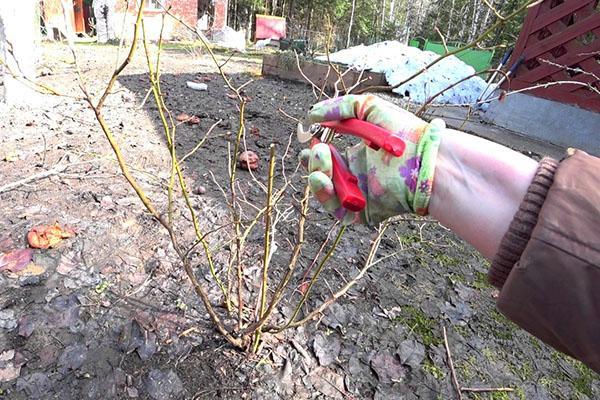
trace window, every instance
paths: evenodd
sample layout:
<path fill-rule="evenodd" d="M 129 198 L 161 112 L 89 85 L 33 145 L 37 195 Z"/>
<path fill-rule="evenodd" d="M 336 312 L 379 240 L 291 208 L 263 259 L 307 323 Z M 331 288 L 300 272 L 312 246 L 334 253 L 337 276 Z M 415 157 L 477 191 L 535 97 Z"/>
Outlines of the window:
<path fill-rule="evenodd" d="M 148 10 L 163 10 L 161 3 L 165 1 L 163 0 L 144 0 L 145 2 L 145 9 Z"/>

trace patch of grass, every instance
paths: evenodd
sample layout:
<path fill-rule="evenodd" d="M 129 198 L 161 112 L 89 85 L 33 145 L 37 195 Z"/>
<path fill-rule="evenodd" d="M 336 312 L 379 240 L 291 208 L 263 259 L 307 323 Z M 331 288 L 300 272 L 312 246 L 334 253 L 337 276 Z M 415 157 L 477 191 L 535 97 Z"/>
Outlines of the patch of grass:
<path fill-rule="evenodd" d="M 412 232 L 401 235 L 398 236 L 398 240 L 402 243 L 400 244 L 406 245 L 408 246 L 413 244 L 422 242 L 421 238 L 419 234 L 415 232 Z"/>
<path fill-rule="evenodd" d="M 530 335 L 529 337 L 531 345 L 536 349 L 539 350 L 543 349 L 542 348 L 539 339 L 538 339 L 535 337 Z"/>
<path fill-rule="evenodd" d="M 499 326 L 495 326 L 491 327 L 492 332 L 495 337 L 499 339 L 506 340 L 512 340 L 516 325 L 510 321 L 499 312 L 495 309 L 493 309 L 490 314 L 494 321 L 498 323 Z"/>
<path fill-rule="evenodd" d="M 425 346 L 438 345 L 442 344 L 442 339 L 433 332 L 437 326 L 436 320 L 424 314 L 419 308 L 410 305 L 403 307 L 403 315 L 397 318 L 403 323 L 413 332 L 419 337 Z"/>
<path fill-rule="evenodd" d="M 557 351 L 553 351 L 551 354 L 551 358 L 556 365 L 561 362 L 565 362 L 571 364 L 578 374 L 578 376 L 574 378 L 572 377 L 568 378 L 573 386 L 573 389 L 578 393 L 585 395 L 590 398 L 597 398 L 593 385 L 598 376 L 589 368 L 579 361 Z M 546 380 L 548 384 L 553 383 L 553 379 L 564 380 L 566 376 L 559 374 L 554 374 L 552 378 L 547 378 Z"/>
<path fill-rule="evenodd" d="M 521 388 L 516 388 L 514 393 L 519 399 L 520 400 L 526 400 L 525 393 L 523 389 Z"/>
<path fill-rule="evenodd" d="M 431 375 L 437 380 L 441 380 L 445 377 L 446 373 L 440 368 L 435 365 L 430 359 L 426 359 L 423 365 L 423 370 Z"/>
<path fill-rule="evenodd" d="M 467 325 L 456 325 L 452 328 L 456 331 L 464 338 L 471 336 L 471 332 Z"/>
<path fill-rule="evenodd" d="M 473 379 L 477 375 L 476 373 L 478 366 L 477 360 L 475 356 L 471 355 L 467 360 L 456 362 L 456 370 L 460 375 L 463 381 L 469 381 Z"/>
<path fill-rule="evenodd" d="M 474 274 L 474 280 L 471 284 L 472 287 L 479 290 L 482 290 L 491 288 L 492 286 L 488 283 L 487 274 L 479 271 L 475 271 Z"/>
<path fill-rule="evenodd" d="M 492 392 L 490 395 L 490 400 L 510 400 L 510 398 L 508 392 Z"/>
<path fill-rule="evenodd" d="M 491 362 L 496 362 L 499 358 L 498 354 L 494 352 L 489 348 L 488 349 L 487 347 L 482 350 L 482 353 L 487 360 Z"/>
<path fill-rule="evenodd" d="M 438 253 L 434 256 L 434 260 L 443 266 L 450 267 L 455 267 L 461 264 L 461 260 L 457 258 L 455 258 L 445 253 L 441 252 L 439 253 Z M 464 277 L 463 280 L 464 282 Z"/>
<path fill-rule="evenodd" d="M 453 273 L 447 274 L 448 278 L 452 284 L 460 283 L 467 284 L 466 279 L 463 275 L 452 272 Z"/>
<path fill-rule="evenodd" d="M 533 367 L 529 362 L 525 361 L 520 363 L 514 364 L 513 363 L 509 364 L 509 367 L 513 373 L 519 377 L 523 381 L 528 381 L 532 380 L 533 376 Z"/>
<path fill-rule="evenodd" d="M 594 372 L 582 363 L 576 360 L 572 360 L 572 364 L 579 373 L 579 377 L 573 380 L 573 385 L 576 391 L 582 394 L 584 394 L 590 398 L 595 398 L 594 394 L 593 385 L 595 377 L 596 376 Z"/>
<path fill-rule="evenodd" d="M 539 384 L 546 388 L 546 389 L 550 389 L 554 387 L 555 383 L 555 380 L 552 378 L 547 376 L 543 376 L 545 377 L 542 377 L 538 380 Z"/>

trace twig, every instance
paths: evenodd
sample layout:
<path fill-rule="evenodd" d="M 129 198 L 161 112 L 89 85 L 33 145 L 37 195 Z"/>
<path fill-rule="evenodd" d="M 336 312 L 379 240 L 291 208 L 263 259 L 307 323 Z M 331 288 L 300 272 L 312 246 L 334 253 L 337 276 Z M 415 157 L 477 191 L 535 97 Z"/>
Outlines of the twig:
<path fill-rule="evenodd" d="M 180 165 L 181 164 L 188 158 L 194 154 L 205 142 L 208 138 L 211 133 L 217 125 L 218 126 L 222 121 L 222 119 L 220 119 L 212 125 L 209 129 L 205 135 L 197 145 L 189 152 L 183 157 L 179 160 Z"/>
<path fill-rule="evenodd" d="M 323 92 L 323 88 L 317 85 L 305 74 L 300 65 L 300 62 L 298 54 L 295 50 L 294 52 L 296 60 L 296 65 L 298 70 L 302 76 L 311 86 L 313 91 L 313 95 L 318 99 L 319 97 L 314 89 L 318 89 L 320 94 L 324 94 L 328 99 L 330 97 L 329 96 Z M 326 81 L 323 83 L 323 87 L 326 85 Z"/>
<path fill-rule="evenodd" d="M 438 34 L 442 42 L 445 52 L 448 52 L 449 50 L 447 44 L 446 39 L 442 33 L 436 25 L 434 28 L 435 30 Z"/>
<path fill-rule="evenodd" d="M 318 307 L 309 313 L 302 319 L 281 327 L 268 327 L 267 330 L 271 332 L 280 332 L 285 329 L 297 327 L 302 325 L 313 319 L 317 315 L 322 313 L 339 298 L 344 295 L 357 283 L 358 283 L 370 268 L 374 265 L 373 260 L 379 248 L 379 245 L 388 226 L 388 225 L 385 221 L 380 228 L 378 234 L 372 243 L 367 258 L 363 267 L 356 276 L 340 289 L 326 300 Z"/>
<path fill-rule="evenodd" d="M 329 259 L 333 254 L 339 243 L 346 229 L 346 225 L 343 225 L 340 229 L 331 247 L 325 256 L 319 264 L 316 271 L 312 278 L 301 299 L 298 303 L 292 315 L 289 319 L 288 323 L 281 330 L 288 328 L 295 322 L 295 320 L 307 299 L 310 293 L 312 288 L 320 275 L 324 267 Z"/>
<path fill-rule="evenodd" d="M 59 174 L 65 171 L 69 166 L 74 164 L 66 164 L 64 165 L 59 165 L 49 170 L 44 171 L 14 182 L 1 186 L 0 187 L 0 193 L 4 193 L 15 189 L 19 187 L 33 182 L 39 180 L 47 178 L 51 176 Z"/>
<path fill-rule="evenodd" d="M 447 359 L 451 374 L 452 382 L 456 392 L 458 400 L 462 400 L 462 395 L 461 386 L 459 385 L 454 366 L 451 353 L 448 342 L 446 330 L 445 326 L 442 326 L 443 335 L 445 348 L 446 349 Z"/>
<path fill-rule="evenodd" d="M 268 176 L 268 187 L 264 217 L 265 221 L 265 228 L 263 248 L 263 268 L 259 310 L 258 319 L 262 318 L 265 312 L 267 299 L 268 281 L 268 272 L 271 256 L 271 236 L 272 220 L 271 215 L 273 206 L 272 201 L 273 182 L 275 171 L 275 144 L 270 144 L 270 152 Z M 260 343 L 260 330 L 257 330 L 255 335 L 254 352 L 256 352 Z"/>
<path fill-rule="evenodd" d="M 296 123 L 301 122 L 300 119 L 294 117 L 285 112 L 282 108 L 278 108 L 278 111 L 284 115 L 286 117 L 290 119 L 291 119 L 296 122 Z"/>
<path fill-rule="evenodd" d="M 504 387 L 492 388 L 477 388 L 461 387 L 461 391 L 464 392 L 484 393 L 487 392 L 512 392 L 516 390 L 513 388 Z"/>
<path fill-rule="evenodd" d="M 446 328 L 445 326 L 442 326 L 443 335 L 445 348 L 447 356 L 447 362 L 450 369 L 451 376 L 452 382 L 456 392 L 458 400 L 462 400 L 462 393 L 465 392 L 483 393 L 486 392 L 511 392 L 516 389 L 506 387 L 488 388 L 479 388 L 463 387 L 459 384 L 453 362 L 452 356 L 449 345 Z"/>

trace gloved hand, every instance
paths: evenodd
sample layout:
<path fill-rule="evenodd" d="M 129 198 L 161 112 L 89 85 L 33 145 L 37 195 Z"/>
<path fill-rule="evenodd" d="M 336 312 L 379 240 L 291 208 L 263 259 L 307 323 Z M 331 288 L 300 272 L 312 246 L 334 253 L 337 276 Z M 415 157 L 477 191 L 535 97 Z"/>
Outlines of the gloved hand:
<path fill-rule="evenodd" d="M 437 119 L 428 124 L 411 113 L 373 95 L 349 95 L 324 101 L 314 105 L 310 110 L 309 115 L 311 122 L 334 121 L 351 118 L 357 118 L 380 126 L 397 135 L 405 141 L 406 147 L 404 154 L 400 157 L 394 157 L 382 150 L 375 151 L 362 143 L 346 149 L 346 159 L 350 170 L 358 179 L 359 186 L 367 201 L 367 206 L 361 213 L 355 213 L 342 208 L 333 186 L 331 153 L 327 144 L 321 143 L 302 151 L 300 158 L 309 171 L 309 184 L 311 191 L 326 210 L 346 224 L 357 222 L 375 224 L 395 215 L 406 213 L 427 214 L 441 132 L 445 127 L 444 121 Z"/>

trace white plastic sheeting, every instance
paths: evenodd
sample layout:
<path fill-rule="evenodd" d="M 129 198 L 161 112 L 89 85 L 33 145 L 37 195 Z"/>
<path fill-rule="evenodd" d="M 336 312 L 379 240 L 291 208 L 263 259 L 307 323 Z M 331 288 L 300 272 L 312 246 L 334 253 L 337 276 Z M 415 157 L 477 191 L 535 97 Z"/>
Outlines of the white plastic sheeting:
<path fill-rule="evenodd" d="M 364 69 L 384 73 L 388 84 L 393 86 L 405 80 L 439 57 L 439 55 L 435 53 L 408 46 L 396 41 L 385 41 L 368 46 L 360 45 L 346 49 L 330 54 L 330 61 L 341 63 L 360 70 Z M 410 98 L 412 102 L 423 103 L 430 97 L 475 72 L 474 68 L 466 64 L 453 55 L 441 61 L 417 77 L 393 90 L 402 96 Z M 484 80 L 479 77 L 474 77 L 448 90 L 433 101 L 438 103 L 457 104 L 472 103 L 476 101 L 480 93 L 485 90 L 486 84 Z M 326 60 L 326 57 L 319 57 L 320 60 Z"/>

